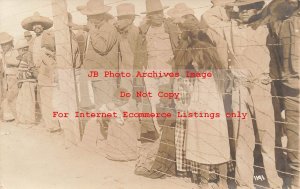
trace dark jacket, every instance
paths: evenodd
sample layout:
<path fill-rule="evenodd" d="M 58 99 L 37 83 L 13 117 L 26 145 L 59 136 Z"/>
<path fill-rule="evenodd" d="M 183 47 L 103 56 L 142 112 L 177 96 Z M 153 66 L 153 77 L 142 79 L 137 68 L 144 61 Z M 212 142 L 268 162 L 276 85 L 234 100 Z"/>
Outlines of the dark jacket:
<path fill-rule="evenodd" d="M 142 68 L 147 68 L 148 62 L 148 57 L 147 42 L 146 38 L 147 32 L 149 30 L 144 30 L 142 29 L 146 27 L 141 26 L 139 29 L 140 31 L 138 38 L 137 46 L 137 50 L 135 54 L 134 71 L 135 74 L 137 71 L 141 71 L 144 69 Z M 164 24 L 165 32 L 169 34 L 172 48 L 174 54 L 179 42 L 179 35 L 180 33 L 178 27 L 168 19 L 167 18 L 164 22 Z M 154 124 L 152 119 L 142 119 L 143 122 L 141 130 L 142 136 L 145 134 L 150 134 L 149 138 L 156 139 L 155 132 Z M 145 86 L 144 81 L 142 78 L 135 78 L 134 83 L 134 89 L 140 91 L 145 90 Z M 144 98 L 143 105 L 143 112 L 151 112 L 151 108 L 149 98 Z"/>
<path fill-rule="evenodd" d="M 116 44 L 117 43 L 118 35 L 116 28 L 112 25 L 107 22 L 106 22 L 98 29 L 92 30 L 94 31 L 89 31 L 89 35 L 87 45 L 86 53 L 83 65 L 85 69 L 96 69 L 111 70 L 115 70 L 115 72 L 118 68 L 118 48 Z"/>
<path fill-rule="evenodd" d="M 146 41 L 147 29 L 146 31 L 141 28 L 145 28 L 142 26 L 139 28 L 140 32 L 138 37 L 137 48 L 138 49 L 135 55 L 135 69 L 138 70 L 142 70 L 143 67 L 147 67 L 148 62 L 147 39 Z M 176 24 L 172 23 L 171 20 L 167 19 L 164 22 L 165 32 L 169 34 L 171 42 L 173 53 L 175 53 L 175 50 L 179 43 L 179 39 L 180 33 L 179 29 Z"/>
<path fill-rule="evenodd" d="M 269 25 L 270 33 L 269 37 L 271 41 L 278 45 L 270 46 L 269 48 L 271 52 L 272 57 L 271 65 L 273 72 L 273 76 L 276 78 L 282 79 L 284 84 L 289 87 L 294 88 L 299 88 L 299 59 L 300 31 L 299 33 L 300 25 L 300 19 L 299 10 L 294 12 L 294 13 L 290 18 L 280 21 L 278 21 Z"/>

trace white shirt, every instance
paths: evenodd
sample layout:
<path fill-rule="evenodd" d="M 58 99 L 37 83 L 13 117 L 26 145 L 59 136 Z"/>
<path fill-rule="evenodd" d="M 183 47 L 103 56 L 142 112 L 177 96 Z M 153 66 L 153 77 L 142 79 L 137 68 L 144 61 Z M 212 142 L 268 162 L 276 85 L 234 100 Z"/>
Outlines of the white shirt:
<path fill-rule="evenodd" d="M 32 47 L 33 55 L 33 62 L 36 67 L 40 67 L 40 66 L 42 62 L 42 58 L 41 54 L 42 52 L 41 45 L 42 35 L 41 35 L 39 36 L 38 36 L 34 39 L 33 44 L 33 49 Z"/>
<path fill-rule="evenodd" d="M 169 34 L 165 32 L 165 29 L 163 25 L 159 27 L 150 27 L 147 33 L 146 37 L 147 41 L 148 59 L 148 70 L 162 70 L 167 72 L 171 72 L 172 70 L 171 65 L 166 62 L 168 62 L 173 59 L 173 53 L 170 39 Z"/>

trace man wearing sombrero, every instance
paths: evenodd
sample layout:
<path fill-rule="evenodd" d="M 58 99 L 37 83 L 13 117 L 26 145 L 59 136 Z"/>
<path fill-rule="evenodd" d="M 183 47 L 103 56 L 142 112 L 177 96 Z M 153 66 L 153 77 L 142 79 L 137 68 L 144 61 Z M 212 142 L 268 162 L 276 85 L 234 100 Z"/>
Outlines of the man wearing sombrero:
<path fill-rule="evenodd" d="M 0 43 L 2 51 L 2 62 L 4 69 L 4 83 L 3 90 L 5 98 L 1 104 L 3 115 L 3 120 L 6 121 L 12 121 L 16 119 L 16 98 L 18 93 L 17 80 L 17 71 L 19 62 L 16 59 L 18 55 L 17 51 L 14 48 L 13 41 L 13 37 L 9 34 L 5 32 L 1 32 L 0 35 Z"/>
<path fill-rule="evenodd" d="M 135 65 L 134 64 L 136 70 L 142 72 L 144 71 L 148 73 L 157 72 L 172 72 L 172 67 L 175 49 L 178 45 L 179 36 L 178 27 L 168 19 L 164 18 L 164 11 L 167 7 L 162 5 L 161 0 L 146 0 L 146 12 L 141 13 L 146 15 L 145 23 L 140 26 L 140 34 L 138 40 L 138 45 L 136 54 Z M 142 112 L 157 113 L 156 105 L 161 101 L 157 95 L 159 91 L 159 86 L 171 85 L 171 79 L 167 77 L 157 78 L 152 78 L 148 77 L 146 78 L 136 78 L 137 82 L 136 84 L 141 88 L 136 90 L 140 91 L 151 92 L 153 97 L 142 98 Z M 151 141 L 155 141 L 161 133 L 160 127 L 156 117 L 152 118 L 142 118 L 141 138 L 145 144 Z"/>
<path fill-rule="evenodd" d="M 116 44 L 117 43 L 118 35 L 116 28 L 108 22 L 112 16 L 108 12 L 110 11 L 111 7 L 104 5 L 104 0 L 89 0 L 85 6 L 80 6 L 76 8 L 83 14 L 87 16 L 88 38 L 85 58 L 83 62 L 83 65 L 85 69 L 99 72 L 99 76 L 92 79 L 92 83 L 94 94 L 96 107 L 100 108 L 103 104 L 112 100 L 112 95 L 117 87 L 117 78 L 104 78 L 104 71 L 118 71 L 118 48 Z"/>
<path fill-rule="evenodd" d="M 139 30 L 134 24 L 135 17 L 137 16 L 135 13 L 135 8 L 133 4 L 129 3 L 125 3 L 121 4 L 116 7 L 117 11 L 117 21 L 115 25 L 119 33 L 119 39 L 120 61 L 119 66 L 120 72 L 127 72 L 132 74 L 130 75 L 134 75 L 134 66 L 133 68 L 134 60 L 134 55 L 137 49 L 137 39 L 139 34 Z M 120 83 L 120 87 L 123 88 L 127 89 L 130 93 L 132 93 L 134 84 L 134 76 L 130 77 L 132 78 L 121 78 Z"/>
<path fill-rule="evenodd" d="M 254 188 L 253 180 L 254 170 L 254 161 L 253 154 L 255 146 L 255 135 L 257 135 L 262 149 L 261 151 L 263 159 L 265 171 L 270 188 L 281 188 L 283 183 L 282 179 L 278 176 L 275 161 L 275 135 L 274 108 L 272 103 L 270 70 L 269 66 L 270 60 L 270 55 L 266 45 L 267 43 L 268 28 L 265 25 L 255 29 L 249 24 L 253 18 L 259 14 L 265 3 L 263 0 L 238 0 L 232 3 L 226 4 L 238 12 L 236 12 L 237 18 L 231 18 L 231 26 L 229 35 L 231 37 L 226 39 L 233 51 L 233 62 L 230 67 L 234 78 L 234 86 L 232 92 L 232 108 L 233 112 L 247 112 L 248 117 L 244 120 L 233 118 L 233 127 L 236 140 L 236 179 L 238 184 L 238 188 Z"/>
<path fill-rule="evenodd" d="M 91 79 L 94 96 L 95 109 L 98 109 L 104 104 L 108 103 L 112 101 L 114 92 L 117 88 L 117 78 L 111 77 L 104 77 L 104 71 L 118 72 L 118 47 L 117 43 L 118 39 L 118 33 L 116 29 L 113 25 L 108 22 L 113 17 L 108 13 L 112 7 L 104 5 L 104 0 L 89 0 L 86 5 L 76 7 L 81 13 L 87 17 L 87 28 L 88 32 L 87 41 L 84 60 L 83 61 L 83 68 L 86 69 L 87 73 L 91 71 L 98 71 L 98 76 L 93 77 L 89 78 Z M 94 140 L 90 138 L 86 139 L 84 138 L 94 136 L 96 132 L 97 137 L 100 135 L 98 127 L 89 124 L 86 128 L 83 138 L 83 142 Z M 95 145 L 95 143 L 91 145 Z"/>
<path fill-rule="evenodd" d="M 37 35 L 32 40 L 29 47 L 29 52 L 31 52 L 31 60 L 36 73 L 37 71 L 38 89 L 39 103 L 41 110 L 42 117 L 46 128 L 51 132 L 56 132 L 60 130 L 59 124 L 57 120 L 53 120 L 52 116 L 53 110 L 53 102 L 52 104 L 54 98 L 53 93 L 57 86 L 55 75 L 55 66 L 56 64 L 54 58 L 55 49 L 54 34 L 47 30 L 53 26 L 52 20 L 46 17 L 42 16 L 37 12 L 35 12 L 34 15 L 27 18 L 23 20 L 21 24 L 24 29 L 28 31 L 33 31 Z"/>
<path fill-rule="evenodd" d="M 131 3 L 122 3 L 116 7 L 117 11 L 117 20 L 115 24 L 116 27 L 119 33 L 119 40 L 118 42 L 120 54 L 120 61 L 119 66 L 120 72 L 132 73 L 131 74 L 131 75 L 135 75 L 133 74 L 134 66 L 133 68 L 134 60 L 134 55 L 137 49 L 137 39 L 139 34 L 139 30 L 134 24 L 135 17 L 139 15 L 135 15 L 135 8 L 133 4 Z M 124 88 L 131 92 L 133 91 L 133 86 L 134 78 L 133 76 L 130 78 L 121 78 L 120 81 L 120 87 Z"/>
<path fill-rule="evenodd" d="M 204 12 L 201 16 L 201 26 L 203 29 L 211 39 L 217 46 L 217 50 L 218 52 L 223 65 L 227 68 L 230 63 L 230 59 L 228 55 L 228 51 L 231 49 L 225 48 L 228 46 L 226 41 L 224 38 L 224 34 L 226 29 L 230 28 L 230 21 L 228 13 L 229 9 L 226 9 L 226 4 L 234 2 L 234 0 L 210 0 L 213 5 L 211 8 Z"/>
<path fill-rule="evenodd" d="M 164 14 L 164 10 L 169 8 L 161 4 L 160 0 L 146 0 L 146 12 L 141 13 L 146 15 L 145 23 L 140 26 L 140 34 L 138 40 L 138 45 L 136 54 L 135 65 L 135 69 L 139 71 L 154 72 L 160 71 L 167 72 L 172 72 L 172 64 L 174 56 L 173 51 L 178 44 L 179 34 L 177 26 L 168 19 L 165 19 Z M 146 92 L 152 92 L 152 94 L 157 94 L 159 85 L 169 84 L 170 80 L 169 78 L 151 78 L 147 77 L 142 80 L 141 78 L 137 78 L 137 85 L 145 85 Z M 149 132 L 154 133 L 159 132 L 159 128 L 156 117 L 152 120 L 144 120 L 145 124 L 142 125 L 142 135 Z M 156 106 L 159 102 L 159 98 L 156 96 L 144 99 L 143 106 L 143 113 L 145 109 L 145 111 L 156 112 Z M 148 102 L 149 104 L 144 104 Z"/>

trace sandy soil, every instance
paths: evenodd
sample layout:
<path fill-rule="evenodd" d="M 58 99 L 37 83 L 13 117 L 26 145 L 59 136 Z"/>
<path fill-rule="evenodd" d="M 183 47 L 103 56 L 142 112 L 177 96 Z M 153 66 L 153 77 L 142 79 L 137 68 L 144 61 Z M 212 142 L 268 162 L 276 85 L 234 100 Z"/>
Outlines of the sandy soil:
<path fill-rule="evenodd" d="M 79 147 L 75 147 L 65 150 L 63 143 L 63 134 L 48 134 L 44 128 L 37 126 L 30 128 L 26 128 L 18 126 L 14 123 L 0 123 L 0 189 L 182 189 L 184 188 L 193 189 L 198 187 L 196 185 L 189 183 L 189 181 L 173 177 L 164 179 L 150 179 L 134 175 L 133 171 L 134 167 L 134 162 L 115 162 L 108 160 L 100 153 L 96 153 L 87 148 Z"/>

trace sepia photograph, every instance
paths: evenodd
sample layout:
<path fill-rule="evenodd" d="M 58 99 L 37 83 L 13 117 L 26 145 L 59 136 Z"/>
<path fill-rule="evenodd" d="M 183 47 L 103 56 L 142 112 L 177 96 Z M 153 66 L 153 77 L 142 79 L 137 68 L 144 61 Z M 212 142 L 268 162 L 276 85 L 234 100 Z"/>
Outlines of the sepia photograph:
<path fill-rule="evenodd" d="M 0 0 L 0 189 L 293 189 L 300 189 L 299 141 L 300 45 L 300 0 Z"/>

